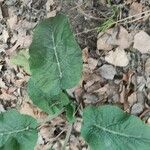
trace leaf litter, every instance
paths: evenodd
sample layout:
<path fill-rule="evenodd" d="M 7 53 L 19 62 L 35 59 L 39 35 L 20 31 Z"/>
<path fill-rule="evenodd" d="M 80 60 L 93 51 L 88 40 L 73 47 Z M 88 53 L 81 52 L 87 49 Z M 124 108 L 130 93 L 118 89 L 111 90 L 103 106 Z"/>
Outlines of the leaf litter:
<path fill-rule="evenodd" d="M 149 55 L 150 45 L 149 30 L 147 26 L 149 20 L 139 20 L 131 24 L 118 25 L 98 34 L 94 31 L 77 36 L 78 41 L 83 50 L 83 61 L 84 65 L 82 78 L 78 86 L 67 91 L 72 97 L 79 108 L 77 115 L 77 121 L 74 125 L 67 148 L 72 150 L 87 149 L 87 145 L 79 135 L 79 131 L 81 126 L 81 111 L 83 107 L 90 104 L 97 105 L 109 104 L 118 105 L 126 111 L 135 115 L 140 116 L 144 111 L 149 109 L 150 101 L 150 93 L 149 89 L 150 85 L 149 71 L 150 69 Z M 11 108 L 20 108 L 20 112 L 31 115 L 39 120 L 39 121 L 47 119 L 48 115 L 44 113 L 39 109 L 34 106 L 28 97 L 26 91 L 26 85 L 29 78 L 29 70 L 24 68 L 26 62 L 21 62 L 21 64 L 17 61 L 16 66 L 9 62 L 11 57 L 21 52 L 21 51 L 25 52 L 29 47 L 32 40 L 32 32 L 37 23 L 45 18 L 55 16 L 57 12 L 61 9 L 70 17 L 74 31 L 78 34 L 86 29 L 88 29 L 99 26 L 100 22 L 91 18 L 102 18 L 106 17 L 105 14 L 109 16 L 111 13 L 105 2 L 101 3 L 92 1 L 85 4 L 78 0 L 77 3 L 83 5 L 85 13 L 82 14 L 75 8 L 77 4 L 65 2 L 61 4 L 57 1 L 48 0 L 42 2 L 39 0 L 36 2 L 28 0 L 22 1 L 19 4 L 17 0 L 12 1 L 8 0 L 5 1 L 1 0 L 1 6 L 3 2 L 3 10 L 0 9 L 0 60 L 0 73 L 1 77 L 0 82 L 0 111 L 5 111 Z M 56 118 L 43 124 L 39 129 L 39 136 L 36 150 L 46 150 L 52 146 L 59 150 L 62 146 L 65 139 L 65 135 L 67 128 L 67 124 L 64 117 L 61 115 Z M 133 2 L 128 0 L 124 3 L 126 6 L 122 12 L 122 17 L 127 14 L 132 15 L 140 13 L 144 10 L 150 9 L 146 2 Z M 142 118 L 145 122 L 149 123 L 150 114 L 146 113 Z M 90 19 L 86 14 L 90 14 Z M 127 7 L 128 4 L 131 7 Z"/>

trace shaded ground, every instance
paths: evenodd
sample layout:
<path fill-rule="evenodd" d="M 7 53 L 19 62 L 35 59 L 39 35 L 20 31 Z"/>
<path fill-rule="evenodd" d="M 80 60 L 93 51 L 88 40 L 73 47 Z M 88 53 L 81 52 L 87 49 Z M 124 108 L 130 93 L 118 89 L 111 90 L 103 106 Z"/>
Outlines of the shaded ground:
<path fill-rule="evenodd" d="M 11 108 L 16 108 L 20 110 L 20 112 L 31 115 L 41 121 L 45 119 L 47 115 L 31 104 L 31 102 L 26 91 L 26 84 L 29 78 L 29 75 L 22 68 L 10 63 L 10 57 L 16 53 L 21 49 L 28 49 L 32 39 L 32 32 L 37 23 L 45 18 L 54 16 L 61 11 L 62 12 L 68 15 L 76 38 L 82 49 L 84 66 L 83 73 L 83 78 L 78 86 L 68 91 L 68 93 L 74 100 L 77 105 L 77 121 L 73 126 L 69 142 L 68 141 L 67 149 L 76 150 L 86 150 L 87 146 L 80 136 L 81 118 L 81 112 L 84 107 L 89 104 L 96 105 L 110 104 L 117 105 L 126 111 L 130 113 L 138 116 L 147 123 L 150 123 L 150 89 L 150 60 L 149 55 L 150 46 L 146 43 L 150 43 L 150 23 L 149 16 L 150 4 L 149 0 L 140 0 L 136 1 L 126 0 L 112 0 L 110 4 L 105 1 L 86 1 L 78 0 L 70 2 L 66 1 L 58 1 L 54 2 L 50 0 L 0 0 L 0 55 L 0 111 L 2 112 Z M 39 129 L 39 138 L 35 150 L 45 150 L 51 147 L 51 145 L 58 150 L 62 148 L 69 125 L 67 123 L 62 114 L 49 122 L 43 123 Z M 116 22 L 130 16 L 135 16 L 112 25 L 111 28 L 99 33 L 97 31 L 101 29 L 102 23 L 107 21 L 113 16 L 113 21 Z M 143 42 L 143 47 L 137 44 L 141 41 Z"/>

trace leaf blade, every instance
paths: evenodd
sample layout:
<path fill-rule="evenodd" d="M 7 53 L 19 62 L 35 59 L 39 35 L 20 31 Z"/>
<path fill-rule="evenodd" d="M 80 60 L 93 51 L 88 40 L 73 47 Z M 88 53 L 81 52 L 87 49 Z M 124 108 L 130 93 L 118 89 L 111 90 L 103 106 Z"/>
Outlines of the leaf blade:
<path fill-rule="evenodd" d="M 0 149 L 8 149 L 9 145 L 6 144 L 10 143 L 9 144 L 14 146 L 14 150 L 18 148 L 19 146 L 19 150 L 24 150 L 29 149 L 33 150 L 37 140 L 37 129 L 36 131 L 37 124 L 36 120 L 31 117 L 26 115 L 22 115 L 20 114 L 15 110 L 10 110 L 10 111 L 0 114 Z"/>
<path fill-rule="evenodd" d="M 144 150 L 148 150 L 150 146 L 150 127 L 144 124 L 141 120 L 134 116 L 126 114 L 120 109 L 114 106 L 102 106 L 100 107 L 89 107 L 85 109 L 83 117 L 84 123 L 82 127 L 81 133 L 84 138 L 89 144 L 92 150 L 96 150 L 100 149 L 103 150 L 108 149 L 119 150 L 117 149 L 124 150 L 128 149 L 135 150 L 140 150 L 140 149 Z"/>
<path fill-rule="evenodd" d="M 34 82 L 31 77 L 28 83 L 28 92 L 29 96 L 34 104 L 40 108 L 45 112 L 49 114 L 54 114 L 59 112 L 59 111 L 61 112 L 64 107 L 65 106 L 69 104 L 69 99 L 66 94 L 62 92 L 55 96 L 51 96 L 51 94 L 44 93 Z"/>
<path fill-rule="evenodd" d="M 82 59 L 80 47 L 78 45 L 74 37 L 68 21 L 67 17 L 61 14 L 53 18 L 45 20 L 40 24 L 39 24 L 35 30 L 33 40 L 29 50 L 30 58 L 29 58 L 31 73 L 32 71 L 32 77 L 35 83 L 40 87 L 43 92 L 47 93 L 51 93 L 54 95 L 58 95 L 56 94 L 60 93 L 61 89 L 65 89 L 70 88 L 76 85 L 79 81 L 81 76 L 82 64 Z"/>

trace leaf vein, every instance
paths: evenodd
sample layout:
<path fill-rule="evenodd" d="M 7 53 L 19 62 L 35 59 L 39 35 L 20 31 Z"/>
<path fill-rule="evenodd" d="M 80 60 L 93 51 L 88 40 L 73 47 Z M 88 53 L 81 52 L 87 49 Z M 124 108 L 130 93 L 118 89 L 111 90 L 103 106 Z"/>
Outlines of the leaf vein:
<path fill-rule="evenodd" d="M 140 136 L 129 135 L 127 134 L 117 132 L 106 128 L 99 125 L 92 125 L 99 129 L 109 133 L 112 134 L 113 134 L 127 138 L 134 138 L 139 140 L 140 139 L 144 139 L 149 141 L 150 139 L 144 138 L 143 138 Z"/>
<path fill-rule="evenodd" d="M 57 65 L 58 67 L 60 80 L 62 77 L 62 70 L 61 69 L 59 60 L 56 48 L 54 38 L 54 34 L 52 32 L 52 40 L 54 49 L 54 53 L 56 58 Z"/>
<path fill-rule="evenodd" d="M 23 132 L 29 130 L 29 127 L 28 126 L 25 128 L 13 131 L 0 133 L 0 136 L 8 135 L 15 134 L 21 132 Z"/>

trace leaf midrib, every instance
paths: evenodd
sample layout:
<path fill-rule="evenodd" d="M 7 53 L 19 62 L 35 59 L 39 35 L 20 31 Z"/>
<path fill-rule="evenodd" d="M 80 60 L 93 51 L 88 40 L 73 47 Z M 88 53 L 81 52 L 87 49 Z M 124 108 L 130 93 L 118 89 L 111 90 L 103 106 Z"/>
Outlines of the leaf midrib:
<path fill-rule="evenodd" d="M 28 127 L 21 129 L 17 130 L 13 131 L 15 130 L 8 132 L 0 132 L 0 136 L 8 135 L 15 134 L 26 131 L 30 130 L 29 126 L 26 126 Z"/>
<path fill-rule="evenodd" d="M 149 141 L 150 139 L 144 138 L 140 136 L 135 136 L 122 133 L 114 131 L 115 130 L 111 130 L 99 125 L 95 125 L 97 124 L 93 125 L 94 126 L 99 129 L 109 133 L 109 134 L 113 134 L 127 138 L 134 138 L 139 140 L 140 139 L 144 139 Z"/>
<path fill-rule="evenodd" d="M 54 38 L 54 33 L 52 33 L 52 39 L 53 45 L 54 53 L 56 60 L 59 72 L 59 74 L 60 80 L 62 77 L 62 70 L 61 69 L 59 60 L 57 52 L 55 43 Z"/>

